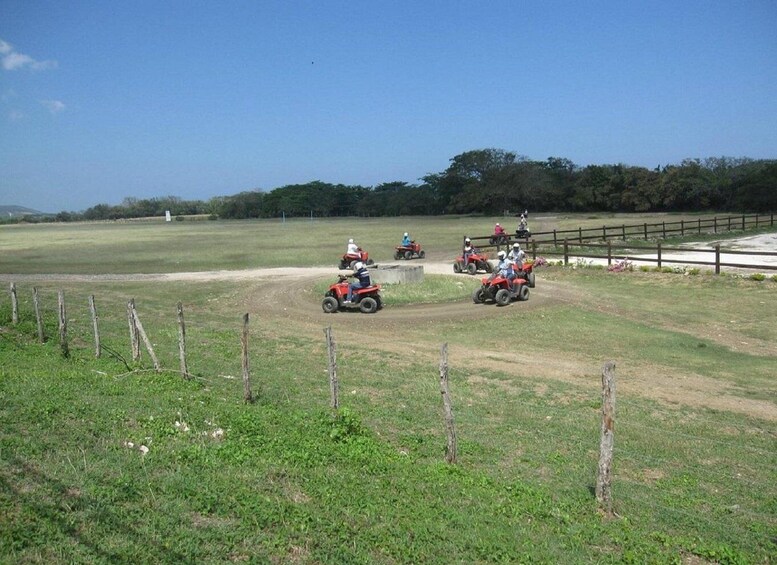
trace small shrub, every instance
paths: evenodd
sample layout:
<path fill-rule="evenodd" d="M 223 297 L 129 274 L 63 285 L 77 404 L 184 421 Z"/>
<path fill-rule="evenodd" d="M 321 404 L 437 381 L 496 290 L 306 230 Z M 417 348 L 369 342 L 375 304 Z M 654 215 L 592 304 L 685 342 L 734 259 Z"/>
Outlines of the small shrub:
<path fill-rule="evenodd" d="M 750 281 L 751 280 L 758 281 L 763 281 L 766 279 L 766 275 L 765 275 L 761 273 L 754 273 L 749 276 Z"/>
<path fill-rule="evenodd" d="M 701 270 L 698 268 L 690 268 L 686 270 L 686 274 L 692 276 L 696 276 L 700 274 Z"/>
<path fill-rule="evenodd" d="M 176 221 L 184 221 L 185 219 L 186 218 L 182 215 L 178 215 L 175 217 Z"/>
<path fill-rule="evenodd" d="M 218 220 L 218 215 L 216 214 L 211 214 L 208 216 L 208 220 L 213 221 Z"/>
<path fill-rule="evenodd" d="M 641 265 L 639 268 L 641 272 L 649 272 L 654 269 L 651 266 L 647 265 Z"/>
<path fill-rule="evenodd" d="M 772 275 L 771 278 L 771 279 L 773 282 L 777 282 L 777 273 L 776 275 Z"/>

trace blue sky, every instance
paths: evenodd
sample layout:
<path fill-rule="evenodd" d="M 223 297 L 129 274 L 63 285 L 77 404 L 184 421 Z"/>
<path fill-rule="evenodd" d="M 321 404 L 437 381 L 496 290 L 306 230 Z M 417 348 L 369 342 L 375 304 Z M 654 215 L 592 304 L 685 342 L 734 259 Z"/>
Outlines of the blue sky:
<path fill-rule="evenodd" d="M 185 199 L 201 199 L 316 180 L 369 186 L 397 180 L 415 183 L 425 174 L 446 170 L 450 158 L 467 150 L 495 147 L 540 160 L 553 156 L 569 158 L 579 165 L 617 163 L 651 167 L 679 162 L 685 157 L 723 156 L 777 159 L 777 1 L 504 1 L 196 1 L 84 1 L 0 0 L 0 204 L 14 204 L 49 212 L 82 210 L 100 203 L 118 204 L 126 197 L 178 196 Z"/>

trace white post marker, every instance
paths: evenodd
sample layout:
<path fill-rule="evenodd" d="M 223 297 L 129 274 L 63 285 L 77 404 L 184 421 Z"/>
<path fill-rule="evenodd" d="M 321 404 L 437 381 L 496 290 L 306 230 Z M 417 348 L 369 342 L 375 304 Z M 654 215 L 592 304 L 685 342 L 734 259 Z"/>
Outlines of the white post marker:
<path fill-rule="evenodd" d="M 165 214 L 166 222 L 171 222 L 171 214 L 169 210 L 166 210 Z"/>

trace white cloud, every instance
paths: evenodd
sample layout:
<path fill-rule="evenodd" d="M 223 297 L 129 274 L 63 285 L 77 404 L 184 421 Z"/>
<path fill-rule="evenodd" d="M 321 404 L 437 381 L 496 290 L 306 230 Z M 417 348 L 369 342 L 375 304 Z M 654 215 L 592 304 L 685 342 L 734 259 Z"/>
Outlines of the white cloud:
<path fill-rule="evenodd" d="M 40 103 L 45 107 L 53 114 L 57 114 L 65 110 L 65 105 L 63 102 L 56 100 L 41 100 Z"/>
<path fill-rule="evenodd" d="M 57 67 L 57 62 L 52 60 L 42 61 L 38 61 L 28 55 L 17 52 L 10 44 L 0 38 L 0 64 L 4 70 L 11 71 L 27 67 L 33 70 L 45 70 Z"/>

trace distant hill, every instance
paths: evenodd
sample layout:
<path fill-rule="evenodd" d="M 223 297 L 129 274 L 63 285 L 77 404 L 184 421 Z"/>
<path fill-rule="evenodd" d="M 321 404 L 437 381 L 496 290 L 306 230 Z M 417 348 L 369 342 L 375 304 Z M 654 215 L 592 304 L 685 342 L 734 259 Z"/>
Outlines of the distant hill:
<path fill-rule="evenodd" d="M 20 206 L 8 205 L 0 205 L 0 219 L 9 217 L 18 218 L 23 216 L 32 215 L 37 216 L 48 215 L 48 214 L 32 209 Z"/>

